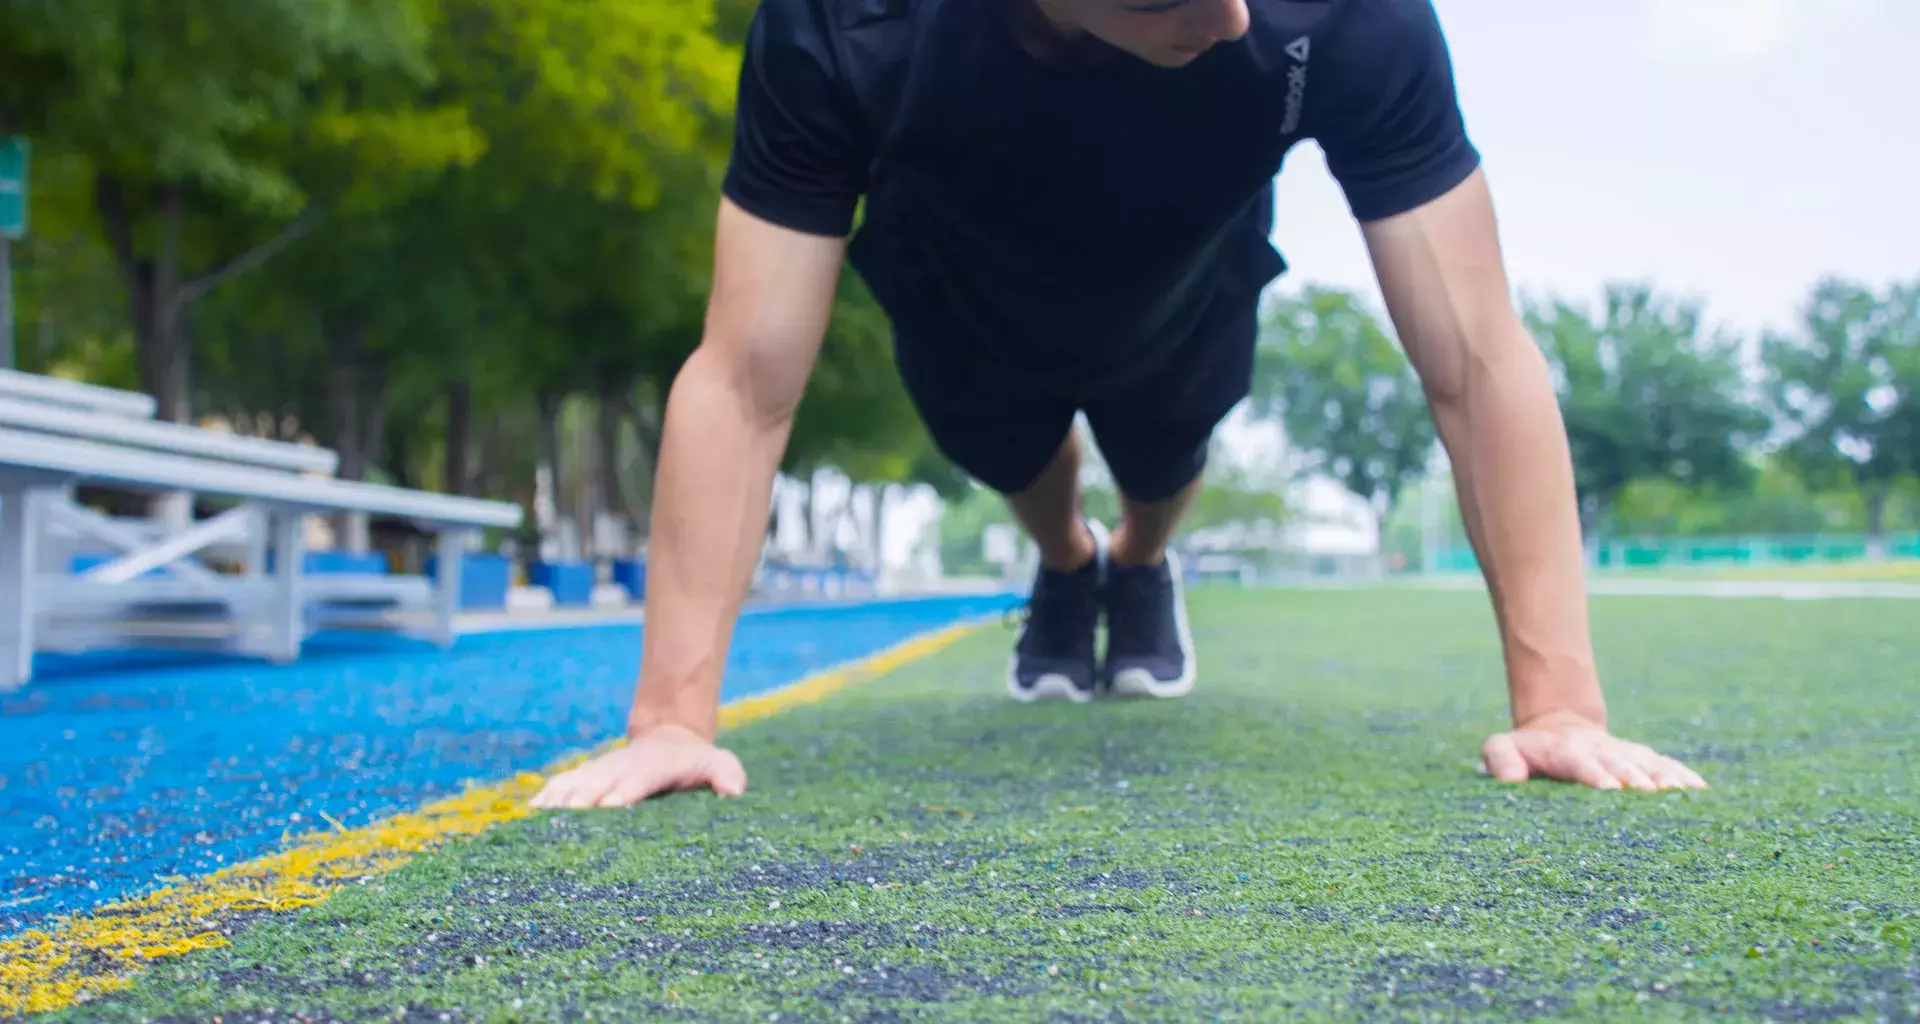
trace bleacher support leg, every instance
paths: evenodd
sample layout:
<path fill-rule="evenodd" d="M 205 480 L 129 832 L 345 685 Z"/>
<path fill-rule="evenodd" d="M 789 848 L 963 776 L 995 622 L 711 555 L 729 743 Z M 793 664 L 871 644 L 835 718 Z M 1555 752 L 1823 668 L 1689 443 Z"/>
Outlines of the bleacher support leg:
<path fill-rule="evenodd" d="M 463 556 L 466 548 L 467 530 L 447 526 L 438 534 L 436 556 L 438 572 L 434 595 L 435 607 L 434 640 L 444 647 L 450 647 L 457 637 L 456 623 L 461 604 Z"/>
<path fill-rule="evenodd" d="M 16 487 L 0 493 L 0 693 L 15 690 L 29 682 L 35 645 L 34 577 L 35 531 L 38 504 L 32 489 Z"/>
<path fill-rule="evenodd" d="M 291 662 L 298 658 L 304 636 L 304 600 L 302 592 L 304 577 L 304 516 L 291 510 L 276 510 L 271 517 L 274 540 L 274 598 L 272 606 L 268 657 L 277 662 Z"/>
<path fill-rule="evenodd" d="M 246 526 L 244 563 L 243 567 L 244 575 L 250 578 L 256 578 L 266 575 L 273 517 L 269 511 L 260 506 L 251 506 L 251 517 Z"/>

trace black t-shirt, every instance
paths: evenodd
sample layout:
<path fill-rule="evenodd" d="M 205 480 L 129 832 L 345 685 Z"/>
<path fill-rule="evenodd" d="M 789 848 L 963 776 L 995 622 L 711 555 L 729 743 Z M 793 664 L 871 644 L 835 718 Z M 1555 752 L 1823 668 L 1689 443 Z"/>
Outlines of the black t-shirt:
<path fill-rule="evenodd" d="M 938 348 L 1048 379 L 1087 384 L 1114 377 L 1185 339 L 1224 303 L 1245 307 L 1286 265 L 1270 244 L 1273 181 L 1290 146 L 1310 137 L 1321 147 L 1356 219 L 1369 220 L 1408 210 L 1452 188 L 1479 164 L 1457 106 L 1449 54 L 1430 0 L 1250 0 L 1251 28 L 1243 39 L 1218 45 L 1182 69 L 1164 69 L 1093 43 L 1068 60 L 1037 58 L 1018 34 L 1022 0 L 762 0 L 748 38 L 739 86 L 736 137 L 724 192 L 750 213 L 801 232 L 835 236 L 849 233 L 863 197 L 866 203 L 849 257 L 902 333 L 933 340 Z"/>

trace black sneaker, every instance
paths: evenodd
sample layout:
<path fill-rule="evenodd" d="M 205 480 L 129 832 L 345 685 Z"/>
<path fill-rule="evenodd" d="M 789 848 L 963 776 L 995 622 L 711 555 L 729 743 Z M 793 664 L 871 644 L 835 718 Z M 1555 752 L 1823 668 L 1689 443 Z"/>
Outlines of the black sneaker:
<path fill-rule="evenodd" d="M 1158 566 L 1140 567 L 1109 564 L 1102 595 L 1108 630 L 1107 654 L 1102 673 L 1105 689 L 1116 698 L 1170 698 L 1185 695 L 1195 681 L 1195 656 L 1185 607 L 1178 558 L 1170 551 Z"/>
<path fill-rule="evenodd" d="M 1100 608 L 1101 587 L 1106 566 L 1106 534 L 1096 523 L 1087 522 L 1095 540 L 1096 553 L 1086 566 L 1069 574 L 1041 568 L 1038 572 L 1008 672 L 1009 692 L 1016 701 L 1064 700 L 1085 704 L 1094 698 L 1097 670 L 1096 637 Z"/>

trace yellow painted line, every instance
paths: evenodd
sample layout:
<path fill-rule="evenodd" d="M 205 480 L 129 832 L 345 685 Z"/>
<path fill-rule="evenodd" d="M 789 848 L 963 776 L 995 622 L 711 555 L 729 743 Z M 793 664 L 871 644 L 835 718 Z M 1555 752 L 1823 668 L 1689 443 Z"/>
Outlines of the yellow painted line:
<path fill-rule="evenodd" d="M 816 703 L 853 685 L 932 655 L 985 625 L 988 621 L 974 621 L 939 630 L 907 641 L 849 665 L 825 671 L 791 686 L 730 703 L 719 709 L 719 728 L 727 730 L 801 706 Z"/>
<path fill-rule="evenodd" d="M 587 751 L 561 760 L 544 773 L 527 773 L 361 827 L 311 833 L 286 850 L 142 896 L 65 919 L 48 930 L 30 930 L 0 943 L 0 1016 L 63 1009 L 130 986 L 133 978 L 152 960 L 229 945 L 221 923 L 240 913 L 286 910 L 319 904 L 340 887 L 396 869 L 419 853 L 536 813 L 527 803 L 551 773 L 571 768 L 591 756 Z M 936 653 L 987 624 L 977 620 L 923 635 L 848 665 L 826 670 L 791 686 L 731 703 L 720 709 L 720 729 L 728 730 L 812 703 Z"/>

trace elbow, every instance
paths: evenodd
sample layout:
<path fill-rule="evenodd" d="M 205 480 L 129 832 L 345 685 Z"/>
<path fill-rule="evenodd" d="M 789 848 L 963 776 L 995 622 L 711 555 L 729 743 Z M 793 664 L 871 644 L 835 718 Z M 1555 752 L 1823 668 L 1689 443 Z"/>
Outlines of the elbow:
<path fill-rule="evenodd" d="M 786 432 L 792 425 L 805 391 L 805 377 L 777 356 L 755 350 L 754 346 L 728 343 L 711 339 L 703 341 L 683 366 L 674 384 L 675 395 L 700 406 L 721 411 L 758 434 Z"/>
<path fill-rule="evenodd" d="M 1436 347 L 1443 355 L 1421 368 L 1422 387 L 1436 417 L 1462 417 L 1473 405 L 1491 396 L 1508 395 L 1551 386 L 1544 357 L 1516 315 L 1490 317 L 1486 322 L 1454 330 L 1449 344 Z"/>

